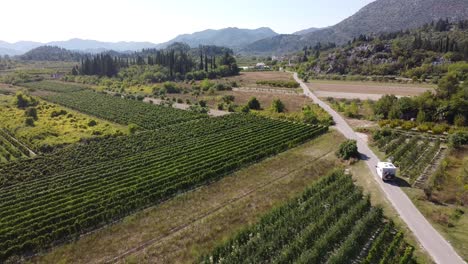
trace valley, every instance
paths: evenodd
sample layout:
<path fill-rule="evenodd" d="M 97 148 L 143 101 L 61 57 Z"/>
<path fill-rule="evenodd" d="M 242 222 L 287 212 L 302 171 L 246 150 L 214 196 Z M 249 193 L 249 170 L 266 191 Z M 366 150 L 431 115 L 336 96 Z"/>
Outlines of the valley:
<path fill-rule="evenodd" d="M 466 0 L 381 0 L 336 2 L 295 0 L 290 3 L 273 3 L 262 0 L 248 3 L 172 2 L 79 2 L 71 12 L 52 0 L 24 3 L 6 0 L 0 22 L 8 26 L 2 28 L 0 47 L 0 263 L 361 263 L 438 263 L 463 264 L 468 260 L 468 14 Z M 11 15 L 22 13 L 21 21 Z"/>

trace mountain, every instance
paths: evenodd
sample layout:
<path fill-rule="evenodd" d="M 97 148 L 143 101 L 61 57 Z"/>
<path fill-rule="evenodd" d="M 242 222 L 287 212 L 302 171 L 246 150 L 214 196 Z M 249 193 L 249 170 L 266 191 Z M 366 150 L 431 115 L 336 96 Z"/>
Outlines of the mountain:
<path fill-rule="evenodd" d="M 304 35 L 315 32 L 321 29 L 322 28 L 317 28 L 314 27 L 310 28 L 298 31 L 293 33 L 293 35 Z"/>
<path fill-rule="evenodd" d="M 93 40 L 87 40 L 75 38 L 67 41 L 59 41 L 51 42 L 47 43 L 47 46 L 55 46 L 63 48 L 70 50 L 74 50 L 87 52 L 92 53 L 97 53 L 101 52 L 105 50 L 126 51 L 135 51 L 148 48 L 154 48 L 158 45 L 148 42 L 104 42 Z"/>
<path fill-rule="evenodd" d="M 81 53 L 75 52 L 62 48 L 55 46 L 41 46 L 31 50 L 20 56 L 22 60 L 45 61 L 78 61 L 82 58 L 83 54 Z"/>
<path fill-rule="evenodd" d="M 272 37 L 279 35 L 271 29 L 263 27 L 256 29 L 241 29 L 232 27 L 218 30 L 209 29 L 191 34 L 180 35 L 173 39 L 165 43 L 160 44 L 159 47 L 163 48 L 175 42 L 187 43 L 190 47 L 196 47 L 200 45 L 210 45 L 223 46 L 235 49 L 239 48 L 259 40 Z"/>
<path fill-rule="evenodd" d="M 433 21 L 446 18 L 450 21 L 458 21 L 468 17 L 468 0 L 462 0 L 377 0 L 364 7 L 355 14 L 339 23 L 331 27 L 307 33 L 300 38 L 296 43 L 290 42 L 288 46 L 259 46 L 255 43 L 246 47 L 243 51 L 257 53 L 273 53 L 297 51 L 297 46 L 305 43 L 307 45 L 314 45 L 318 42 L 334 42 L 338 44 L 343 44 L 362 34 L 366 34 L 390 32 L 416 28 Z"/>
<path fill-rule="evenodd" d="M 66 41 L 57 41 L 45 43 L 22 41 L 14 43 L 11 43 L 0 41 L 0 55 L 21 55 L 33 49 L 43 46 L 47 46 L 63 48 L 69 50 L 87 53 L 100 53 L 106 51 L 113 50 L 121 52 L 130 51 L 137 51 L 148 48 L 154 48 L 158 45 L 150 42 L 103 42 L 99 41 L 74 38 Z"/>
<path fill-rule="evenodd" d="M 284 35 L 280 35 L 270 38 L 262 39 L 248 45 L 243 48 L 239 53 L 248 54 L 261 54 L 267 52 L 272 52 L 277 54 L 281 54 L 286 53 L 292 50 L 299 50 L 303 48 L 307 44 L 300 35 L 286 35 L 282 34 Z"/>
<path fill-rule="evenodd" d="M 0 55 L 19 55 L 24 53 L 32 49 L 42 45 L 41 43 L 37 42 L 25 41 L 21 41 L 14 43 L 9 43 L 4 41 L 0 41 Z"/>

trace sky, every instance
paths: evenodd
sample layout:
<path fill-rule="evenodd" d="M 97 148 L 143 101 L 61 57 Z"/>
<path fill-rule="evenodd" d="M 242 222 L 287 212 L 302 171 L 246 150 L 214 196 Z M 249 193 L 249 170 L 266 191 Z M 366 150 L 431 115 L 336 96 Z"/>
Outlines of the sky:
<path fill-rule="evenodd" d="M 1 0 L 0 31 L 0 40 L 11 42 L 23 40 L 43 42 L 66 40 L 73 38 L 79 38 L 113 42 L 120 41 L 147 41 L 157 43 L 165 42 L 180 34 L 191 33 L 208 29 L 219 29 L 227 27 L 249 28 L 270 27 L 276 32 L 285 34 L 312 27 L 324 27 L 333 25 L 350 16 L 373 0 L 238 0 L 232 1 L 210 0 L 76 0 Z"/>

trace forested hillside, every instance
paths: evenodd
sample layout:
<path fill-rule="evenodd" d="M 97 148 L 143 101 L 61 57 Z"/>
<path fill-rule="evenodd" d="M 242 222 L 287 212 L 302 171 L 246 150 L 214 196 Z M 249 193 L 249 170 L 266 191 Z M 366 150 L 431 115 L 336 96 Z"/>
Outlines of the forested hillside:
<path fill-rule="evenodd" d="M 361 35 L 342 47 L 334 48 L 328 48 L 320 44 L 303 48 L 302 61 L 307 61 L 300 66 L 302 74 L 311 76 L 324 74 L 369 75 L 378 75 L 382 76 L 393 75 L 426 80 L 431 77 L 439 77 L 446 73 L 450 64 L 468 60 L 468 21 L 462 21 L 455 23 L 451 23 L 446 20 L 441 20 L 425 25 L 421 28 L 409 31 L 400 31 L 392 33 L 385 33 L 378 35 Z"/>
<path fill-rule="evenodd" d="M 20 59 L 28 61 L 79 61 L 83 56 L 83 54 L 55 46 L 43 46 L 36 48 L 29 51 L 19 57 Z"/>

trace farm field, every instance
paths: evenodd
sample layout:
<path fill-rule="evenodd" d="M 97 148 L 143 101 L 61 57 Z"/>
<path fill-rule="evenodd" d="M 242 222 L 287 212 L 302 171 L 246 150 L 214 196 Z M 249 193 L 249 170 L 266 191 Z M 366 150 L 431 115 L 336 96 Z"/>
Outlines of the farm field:
<path fill-rule="evenodd" d="M 60 261 L 80 263 L 92 263 L 109 261 L 116 258 L 115 262 L 124 263 L 193 263 L 202 256 L 208 254 L 217 246 L 223 243 L 243 229 L 246 223 L 254 224 L 266 213 L 302 193 L 305 188 L 325 175 L 332 169 L 339 165 L 334 154 L 339 144 L 328 144 L 332 141 L 338 143 L 344 140 L 342 135 L 333 130 L 328 133 L 311 141 L 243 169 L 214 183 L 176 197 L 164 203 L 125 218 L 121 222 L 83 237 L 78 241 L 55 248 L 51 252 L 33 259 L 34 263 L 55 263 Z M 394 209 L 381 195 L 365 164 L 358 163 L 350 168 L 357 183 L 371 191 L 372 204 L 384 207 L 385 214 L 395 221 L 395 227 L 404 230 Z M 419 263 L 430 263 L 419 248 L 415 248 L 415 254 Z M 367 179 L 371 179 L 370 186 L 360 184 Z M 417 244 L 410 240 L 412 246 Z"/>
<path fill-rule="evenodd" d="M 350 99 L 355 99 L 367 100 L 365 99 L 377 100 L 382 96 L 386 94 L 392 94 L 398 96 L 416 96 L 428 91 L 433 91 L 433 86 L 423 85 L 419 86 L 402 84 L 384 83 L 351 82 L 327 81 L 319 80 L 321 81 L 312 81 L 307 85 L 320 97 L 328 97 Z"/>
<path fill-rule="evenodd" d="M 382 160 L 390 156 L 396 160 L 395 164 L 399 167 L 399 177 L 408 183 L 402 185 L 402 189 L 431 223 L 454 247 L 465 260 L 468 258 L 467 251 L 468 235 L 466 231 L 468 227 L 468 219 L 466 203 L 468 199 L 468 193 L 464 187 L 468 183 L 467 178 L 463 177 L 467 162 L 466 149 L 456 150 L 447 150 L 444 142 L 437 139 L 427 137 L 427 135 L 416 136 L 399 132 L 400 133 L 381 133 L 386 135 L 372 142 L 376 149 L 381 151 Z"/>
<path fill-rule="evenodd" d="M 207 254 L 224 239 L 233 235 L 247 223 L 254 223 L 262 215 L 278 205 L 299 194 L 310 184 L 336 166 L 336 157 L 334 156 L 337 146 L 329 144 L 330 141 L 341 142 L 344 138 L 336 132 L 332 131 L 297 147 L 286 151 L 240 170 L 211 184 L 183 194 L 159 205 L 125 218 L 120 222 L 107 228 L 86 236 L 73 243 L 58 247 L 50 252 L 32 260 L 39 263 L 53 263 L 61 261 L 80 263 L 93 263 L 121 257 L 123 262 L 132 263 L 192 263 L 203 254 Z M 148 242 L 154 241 L 142 249 L 128 255 L 122 254 Z"/>
<path fill-rule="evenodd" d="M 425 185 L 428 178 L 422 179 L 423 173 L 428 165 L 436 158 L 442 154 L 441 152 L 446 151 L 442 148 L 440 139 L 436 139 L 422 135 L 414 135 L 407 133 L 389 130 L 381 130 L 380 133 L 374 135 L 374 144 L 380 151 L 385 153 L 386 158 L 390 158 L 399 169 L 399 175 L 405 178 L 410 184 L 414 184 L 415 182 L 421 186 Z M 417 182 L 418 178 L 420 182 Z"/>
<path fill-rule="evenodd" d="M 151 105 L 141 102 L 133 100 L 123 99 L 87 90 L 73 92 L 61 93 L 45 96 L 44 99 L 76 110 L 84 113 L 102 118 L 114 122 L 127 125 L 134 124 L 146 129 L 154 129 L 169 125 L 175 124 L 201 118 L 207 118 L 207 114 L 199 114 L 177 109 L 171 109 L 167 107 L 156 105 Z"/>
<path fill-rule="evenodd" d="M 179 193 L 216 179 L 250 163 L 290 148 L 325 132 L 326 128 L 241 115 L 230 115 L 222 118 L 207 119 L 211 122 L 217 122 L 216 127 L 233 126 L 221 132 L 212 132 L 200 129 L 202 135 L 194 136 L 191 130 L 178 130 L 180 134 L 188 133 L 192 136 L 188 140 L 166 143 L 159 147 L 137 153 L 133 155 L 95 163 L 90 166 L 78 167 L 72 170 L 54 173 L 23 182 L 12 177 L 14 182 L 9 185 L 10 178 L 3 179 L 4 183 L 0 197 L 1 219 L 0 230 L 0 258 L 4 259 L 10 256 L 39 251 L 57 242 L 74 238 L 81 233 L 89 231 L 149 206 L 159 203 Z M 121 151 L 119 144 L 110 144 L 106 150 Z M 205 128 L 203 121 L 199 121 L 198 126 Z"/>
<path fill-rule="evenodd" d="M 82 139 L 101 136 L 118 135 L 126 134 L 128 129 L 126 127 L 96 118 L 93 118 L 80 113 L 36 98 L 37 105 L 28 109 L 33 109 L 36 113 L 32 124 L 27 124 L 26 121 L 29 117 L 25 114 L 27 109 L 20 109 L 12 104 L 16 96 L 8 95 L 0 95 L 0 129 L 5 129 L 18 140 L 30 148 L 36 151 L 47 151 L 53 147 L 77 142 Z"/>
<path fill-rule="evenodd" d="M 348 262 L 377 263 L 412 263 L 413 248 L 404 242 L 402 233 L 395 230 L 392 223 L 384 221 L 382 210 L 371 206 L 369 197 L 364 197 L 360 189 L 355 186 L 350 176 L 344 175 L 343 171 L 336 171 L 314 184 L 297 198 L 267 214 L 256 224 L 244 229 L 231 239 L 202 258 L 203 263 L 271 262 L 278 263 L 344 263 Z M 324 202 L 329 207 L 323 208 Z"/>
<path fill-rule="evenodd" d="M 0 129 L 0 163 L 4 163 L 19 159 L 29 157 L 31 153 L 17 142 L 12 139 L 10 135 L 4 131 Z"/>

